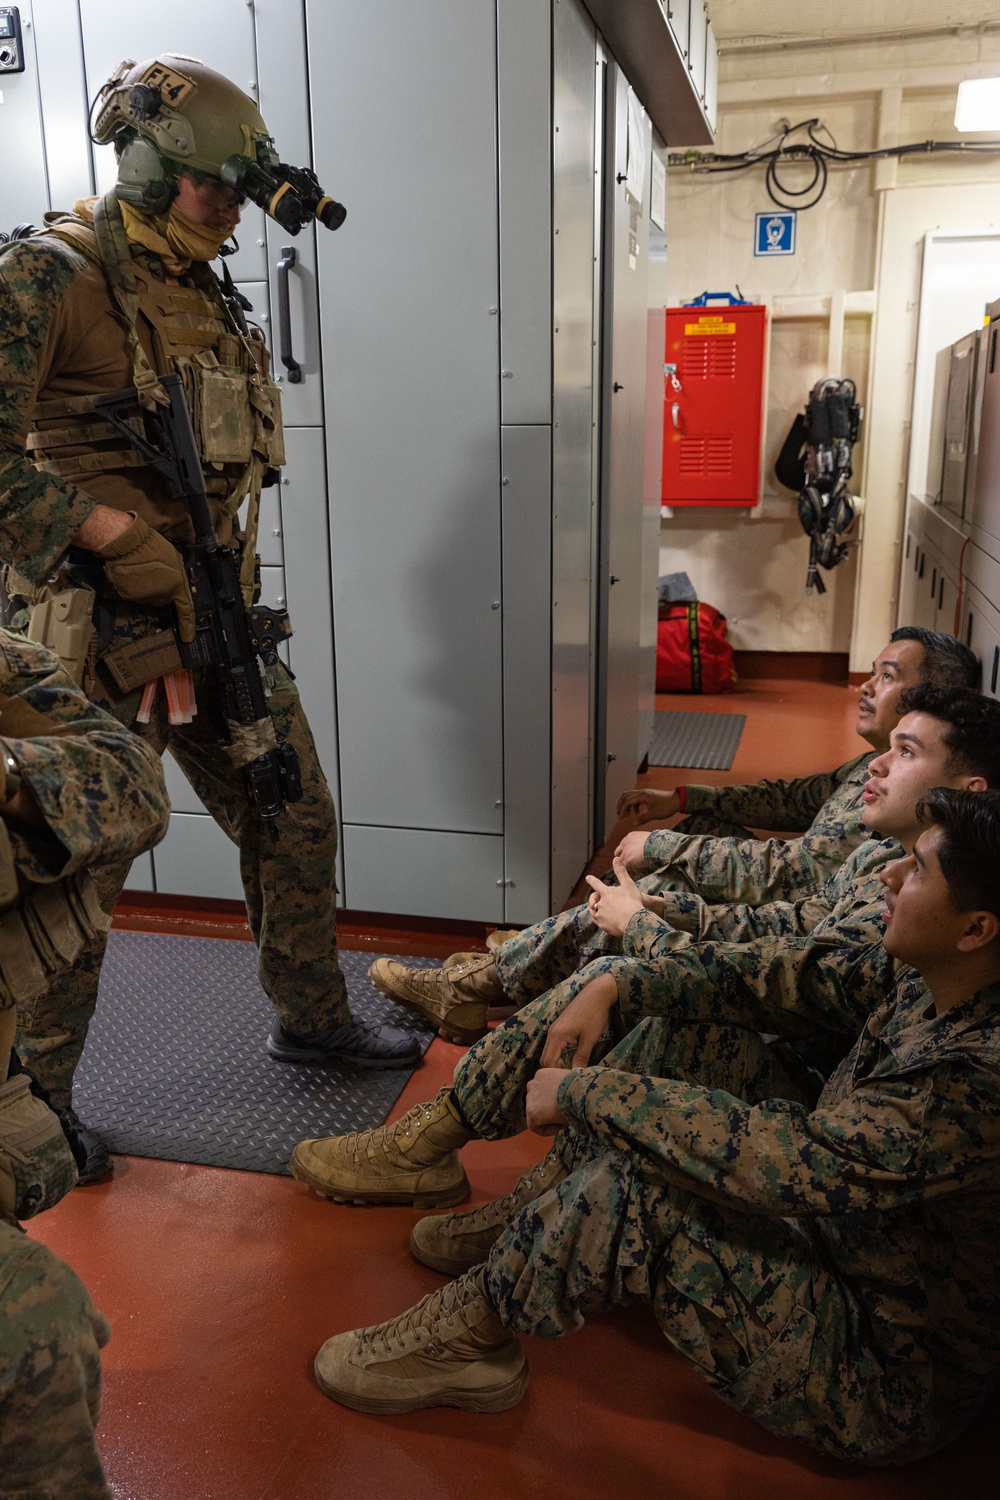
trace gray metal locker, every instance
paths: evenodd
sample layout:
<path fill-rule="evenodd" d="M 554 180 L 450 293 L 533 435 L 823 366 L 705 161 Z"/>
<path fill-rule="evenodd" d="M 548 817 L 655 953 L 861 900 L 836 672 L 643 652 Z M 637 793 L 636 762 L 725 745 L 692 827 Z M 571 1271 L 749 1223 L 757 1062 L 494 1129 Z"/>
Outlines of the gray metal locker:
<path fill-rule="evenodd" d="M 606 766 L 605 777 L 598 777 L 598 796 L 604 792 L 604 806 L 598 808 L 597 833 L 605 837 L 615 822 L 618 796 L 634 784 L 635 771 L 647 747 L 639 747 L 639 708 L 643 690 L 639 679 L 643 605 L 644 445 L 646 387 L 648 232 L 651 126 L 620 68 L 613 62 L 608 64 L 605 202 L 609 231 L 605 243 L 604 280 L 604 363 L 603 474 L 601 514 L 601 564 L 599 583 L 601 685 L 604 693 L 598 707 L 598 744 Z"/>

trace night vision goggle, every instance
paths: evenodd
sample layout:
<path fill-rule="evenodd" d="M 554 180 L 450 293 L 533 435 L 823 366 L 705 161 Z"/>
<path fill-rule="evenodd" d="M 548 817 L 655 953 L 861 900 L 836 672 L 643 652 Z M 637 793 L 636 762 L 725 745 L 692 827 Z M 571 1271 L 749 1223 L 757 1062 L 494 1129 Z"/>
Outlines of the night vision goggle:
<path fill-rule="evenodd" d="M 259 145 L 257 162 L 238 155 L 231 156 L 222 164 L 219 174 L 221 181 L 243 197 L 250 199 L 294 236 L 314 218 L 329 230 L 339 229 L 346 217 L 346 208 L 325 192 L 312 170 L 284 165 L 269 148 Z"/>

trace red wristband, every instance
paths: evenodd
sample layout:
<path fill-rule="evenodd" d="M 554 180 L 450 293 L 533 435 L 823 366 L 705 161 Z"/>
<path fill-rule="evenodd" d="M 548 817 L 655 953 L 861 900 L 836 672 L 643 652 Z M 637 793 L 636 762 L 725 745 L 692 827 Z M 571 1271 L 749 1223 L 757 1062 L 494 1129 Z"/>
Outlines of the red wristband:
<path fill-rule="evenodd" d="M 678 799 L 680 813 L 686 812 L 686 802 L 687 786 L 681 786 L 676 788 Z"/>

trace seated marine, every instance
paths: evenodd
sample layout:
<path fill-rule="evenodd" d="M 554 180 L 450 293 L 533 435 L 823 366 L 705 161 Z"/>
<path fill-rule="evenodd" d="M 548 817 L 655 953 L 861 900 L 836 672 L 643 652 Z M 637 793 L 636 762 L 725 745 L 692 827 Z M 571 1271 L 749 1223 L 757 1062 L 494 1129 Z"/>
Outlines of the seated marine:
<path fill-rule="evenodd" d="M 0 630 L 0 1325 L 0 1492 L 65 1500 L 111 1500 L 94 1441 L 101 1391 L 100 1349 L 110 1337 L 110 1327 L 71 1268 L 18 1226 L 54 1204 L 79 1181 L 92 1180 L 107 1165 L 70 1111 L 53 1112 L 12 1050 L 18 1016 L 29 1018 L 55 978 L 77 960 L 91 939 L 110 925 L 88 871 L 99 863 L 135 857 L 165 834 L 170 813 L 160 762 L 152 750 L 78 690 L 49 651 Z"/>
<path fill-rule="evenodd" d="M 320 1387 L 335 1400 L 360 1411 L 390 1415 L 444 1404 L 478 1412 L 501 1411 L 519 1402 L 529 1379 L 520 1333 L 552 1339 L 577 1330 L 590 1314 L 645 1300 L 671 1345 L 723 1399 L 774 1433 L 847 1461 L 896 1466 L 934 1452 L 959 1435 L 996 1388 L 1000 1373 L 1000 793 L 933 789 L 924 800 L 925 825 L 911 853 L 882 871 L 887 909 L 884 948 L 904 969 L 858 1026 L 855 1043 L 815 1102 L 806 1101 L 758 1034 L 782 1019 L 764 1005 L 753 1015 L 718 991 L 699 1004 L 645 1019 L 595 1066 L 552 1067 L 542 1048 L 497 1049 L 503 1028 L 475 1046 L 459 1068 L 470 1079 L 468 1128 L 496 1139 L 530 1128 L 557 1136 L 548 1157 L 503 1201 L 471 1214 L 421 1220 L 412 1237 L 417 1256 L 457 1278 L 386 1323 L 337 1335 L 323 1344 L 314 1363 Z M 448 1128 L 440 1114 L 429 1131 L 443 1144 Z M 458 1110 L 451 1118 L 451 1142 L 462 1138 Z"/>
<path fill-rule="evenodd" d="M 762 1029 L 778 1034 L 771 1051 L 807 1099 L 815 1100 L 829 1075 L 854 1042 L 860 1025 L 896 981 L 893 962 L 881 943 L 886 905 L 881 874 L 889 863 L 911 850 L 920 831 L 919 802 L 933 786 L 977 792 L 1000 787 L 1000 703 L 965 690 L 953 694 L 919 685 L 905 695 L 922 705 L 902 717 L 889 752 L 874 761 L 863 816 L 884 838 L 871 837 L 847 862 L 856 869 L 828 916 L 805 935 L 790 930 L 796 907 L 784 905 L 789 926 L 742 944 L 711 940 L 700 944 L 644 908 L 642 895 L 622 866 L 616 887 L 593 880 L 597 919 L 622 938 L 622 953 L 595 960 L 525 1007 L 474 1046 L 457 1067 L 452 1085 L 390 1126 L 345 1136 L 301 1142 L 290 1159 L 294 1176 L 336 1201 L 453 1205 L 469 1190 L 457 1147 L 479 1132 L 479 1094 L 510 1057 L 541 1056 L 543 1066 L 583 1066 L 651 1014 L 710 1019 L 717 1004 L 746 1017 L 746 1038 L 762 1012 L 770 1018 Z"/>
<path fill-rule="evenodd" d="M 805 898 L 819 889 L 865 839 L 863 789 L 873 755 L 885 753 L 899 716 L 900 692 L 922 681 L 944 689 L 977 688 L 980 668 L 972 651 L 956 638 L 919 627 L 899 627 L 877 659 L 861 691 L 856 730 L 873 748 L 833 771 L 801 779 L 722 788 L 687 787 L 685 807 L 691 816 L 676 829 L 627 833 L 615 851 L 629 869 L 643 874 L 639 885 L 652 908 L 664 892 L 687 891 L 714 903 L 737 902 L 746 907 Z M 368 972 L 381 993 L 423 1016 L 449 1040 L 468 1045 L 485 1033 L 489 1005 L 520 1005 L 546 991 L 578 967 L 610 950 L 585 903 L 515 933 L 492 954 L 457 953 L 437 968 L 414 968 L 393 959 L 376 959 Z M 645 807 L 664 819 L 678 810 L 680 793 L 639 788 L 621 798 L 619 815 Z M 802 837 L 757 839 L 733 818 L 766 828 L 808 830 Z"/>

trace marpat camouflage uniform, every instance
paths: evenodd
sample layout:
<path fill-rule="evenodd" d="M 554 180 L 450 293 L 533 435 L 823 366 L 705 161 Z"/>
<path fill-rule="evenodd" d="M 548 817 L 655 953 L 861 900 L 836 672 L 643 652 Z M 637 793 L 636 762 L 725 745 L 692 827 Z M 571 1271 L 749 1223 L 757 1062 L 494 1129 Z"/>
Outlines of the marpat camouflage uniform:
<path fill-rule="evenodd" d="M 0 555 L 33 585 L 52 575 L 96 501 L 122 509 L 135 509 L 164 534 L 183 542 L 193 535 L 181 502 L 167 499 L 160 477 L 145 469 L 93 470 L 83 489 L 29 461 L 24 448 L 38 390 L 65 397 L 123 388 L 132 383 L 132 367 L 125 336 L 102 273 L 83 253 L 53 237 L 11 244 L 0 261 Z M 279 743 L 291 743 L 298 752 L 304 796 L 264 827 L 248 806 L 243 783 L 207 713 L 211 692 L 203 675 L 196 674 L 196 690 L 204 711 L 188 726 L 167 726 L 162 696 L 145 738 L 159 751 L 169 748 L 216 821 L 238 845 L 250 924 L 258 946 L 260 979 L 285 1029 L 300 1037 L 319 1037 L 350 1018 L 345 982 L 339 968 L 336 939 L 336 825 L 334 808 L 296 688 L 281 665 L 269 669 L 273 691 L 268 703 Z M 33 1070 L 60 1104 L 69 1103 L 71 1082 L 96 1002 L 104 943 L 99 940 L 50 994 L 19 1043 Z M 165 612 L 121 602 L 116 609 L 112 646 L 163 630 Z M 92 695 L 128 726 L 134 723 L 141 692 L 122 695 L 99 663 Z M 106 870 L 98 881 L 103 905 L 110 911 L 127 877 L 127 862 Z M 157 361 L 151 333 L 140 315 L 137 332 L 150 362 Z M 212 498 L 221 538 L 229 536 L 231 523 Z M 150 279 L 149 257 L 133 246 L 136 267 Z M 215 497 L 225 477 L 213 474 L 207 483 Z"/>
<path fill-rule="evenodd" d="M 752 785 L 714 787 L 695 785 L 686 787 L 685 820 L 673 830 L 655 830 L 649 834 L 645 848 L 647 870 L 661 873 L 668 882 L 662 889 L 689 889 L 712 901 L 734 901 L 757 905 L 775 899 L 796 900 L 818 887 L 868 835 L 861 821 L 863 806 L 860 795 L 874 751 L 868 751 L 833 771 L 787 781 L 761 781 Z M 750 827 L 802 834 L 788 840 L 754 838 Z"/>
<path fill-rule="evenodd" d="M 1000 1228 L 1000 985 L 937 1017 L 922 982 L 909 972 L 888 994 L 811 1108 L 759 1035 L 742 1025 L 743 1001 L 722 996 L 641 1022 L 595 1066 L 567 1071 L 558 1100 L 570 1123 L 553 1144 L 570 1175 L 519 1213 L 493 1247 L 488 1264 L 489 1295 L 507 1326 L 551 1338 L 579 1327 L 585 1315 L 638 1299 L 648 1301 L 670 1342 L 724 1398 L 772 1431 L 841 1458 L 885 1465 L 911 1461 L 950 1442 L 974 1416 L 1000 1379 L 1000 1303 L 995 1292 Z M 524 1090 L 538 1063 L 557 997 L 533 1003 L 473 1048 L 456 1072 L 455 1093 L 470 1124 L 484 1137 L 499 1139 L 524 1129 Z M 846 1012 L 856 1017 L 879 989 L 863 962 L 841 985 Z M 633 1005 L 649 980 L 613 958 L 622 993 Z M 809 1020 L 807 1005 L 767 1013 L 770 1022 Z"/>
<path fill-rule="evenodd" d="M 121 862 L 141 853 L 164 835 L 170 815 L 160 762 L 154 751 L 85 697 L 46 649 L 0 630 L 0 745 L 14 760 L 44 819 L 43 827 L 17 821 L 3 822 L 4 871 L 14 875 L 19 895 L 9 893 L 0 922 L 0 1005 L 24 978 L 23 954 L 17 971 L 12 968 L 17 901 L 83 877 L 101 861 Z M 111 1333 L 74 1271 L 12 1223 L 0 1222 L 0 1493 L 51 1497 L 55 1500 L 111 1500 L 93 1438 L 99 1413 L 101 1377 L 99 1351 Z M 66 927 L 62 953 L 49 950 L 43 923 L 32 925 L 42 969 L 73 957 L 65 948 Z"/>
<path fill-rule="evenodd" d="M 94 1441 L 101 1398 L 100 1350 L 110 1338 L 110 1324 L 94 1306 L 80 1279 L 60 1258 L 13 1226 L 0 1221 L 0 1318 L 4 1330 L 0 1346 L 0 1493 L 64 1500 L 111 1500 Z"/>
<path fill-rule="evenodd" d="M 685 891 L 656 890 L 657 876 L 640 878 L 638 885 L 643 893 L 663 895 L 664 911 L 658 927 L 646 929 L 656 933 L 664 954 L 672 947 L 709 943 L 725 944 L 734 962 L 740 959 L 739 947 L 759 941 L 812 938 L 817 942 L 855 946 L 881 940 L 884 893 L 877 871 L 902 854 L 899 844 L 867 837 L 819 888 L 794 902 L 774 900 L 760 905 L 711 903 L 702 897 Z M 598 929 L 586 904 L 526 929 L 504 942 L 496 953 L 497 971 L 507 997 L 519 1005 L 535 998 L 599 956 L 632 950 Z M 756 962 L 756 950 L 746 955 L 748 962 Z"/>

